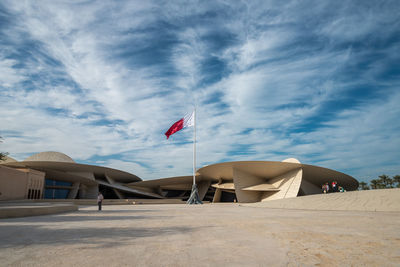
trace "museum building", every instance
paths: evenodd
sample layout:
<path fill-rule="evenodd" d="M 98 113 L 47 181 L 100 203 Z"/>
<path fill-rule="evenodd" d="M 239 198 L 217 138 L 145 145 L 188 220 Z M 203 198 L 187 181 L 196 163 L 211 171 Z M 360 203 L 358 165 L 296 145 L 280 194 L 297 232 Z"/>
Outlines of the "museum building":
<path fill-rule="evenodd" d="M 71 157 L 59 152 L 41 152 L 21 161 L 17 161 L 9 157 L 4 161 L 0 163 L 0 200 L 33 199 L 95 199 L 100 190 L 106 198 L 115 199 L 141 199 L 145 198 L 170 199 L 180 199 L 184 202 L 189 198 L 193 181 L 193 176 L 186 176 L 163 178 L 152 180 L 144 180 L 133 174 L 115 169 L 99 166 L 76 163 Z M 321 185 L 327 182 L 337 181 L 339 185 L 350 191 L 358 189 L 358 181 L 349 175 L 330 169 L 312 165 L 303 164 L 292 158 L 281 162 L 273 161 L 239 161 L 218 163 L 205 166 L 197 170 L 196 178 L 200 199 L 204 201 L 215 202 L 240 202 L 244 203 L 266 201 L 321 193 Z"/>

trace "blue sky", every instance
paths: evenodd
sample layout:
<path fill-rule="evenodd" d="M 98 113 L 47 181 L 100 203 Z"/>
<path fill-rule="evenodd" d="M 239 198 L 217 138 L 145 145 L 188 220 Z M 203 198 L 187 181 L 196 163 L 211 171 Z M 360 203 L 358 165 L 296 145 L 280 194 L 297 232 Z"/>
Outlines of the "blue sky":
<path fill-rule="evenodd" d="M 192 129 L 185 129 L 166 140 L 164 133 L 173 123 L 197 106 L 197 167 L 219 162 L 241 160 L 282 160 L 293 156 L 303 163 L 319 165 L 347 173 L 360 180 L 368 181 L 384 173 L 390 175 L 400 174 L 400 3 L 396 1 L 1 1 L 0 8 L 0 134 L 4 139 L 0 149 L 18 160 L 41 151 L 60 151 L 81 163 L 102 165 L 129 171 L 144 179 L 192 174 Z"/>

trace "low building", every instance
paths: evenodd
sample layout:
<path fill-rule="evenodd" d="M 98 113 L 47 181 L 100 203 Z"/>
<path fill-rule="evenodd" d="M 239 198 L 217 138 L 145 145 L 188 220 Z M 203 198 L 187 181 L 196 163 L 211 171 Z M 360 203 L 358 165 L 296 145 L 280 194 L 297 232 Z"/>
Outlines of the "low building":
<path fill-rule="evenodd" d="M 42 190 L 43 191 L 42 198 L 49 199 L 89 199 L 96 198 L 99 190 L 108 198 L 160 198 L 157 194 L 142 192 L 125 186 L 124 184 L 142 180 L 133 174 L 118 170 L 99 166 L 82 164 L 77 163 L 68 156 L 62 153 L 56 152 L 41 152 L 30 157 L 22 161 L 8 160 L 0 164 L 2 166 L 19 170 L 39 171 L 44 174 L 44 182 Z M 13 179 L 8 174 L 0 170 L 0 181 L 10 181 Z M 26 186 L 19 183 L 20 187 Z M 5 198 L 0 196 L 0 200 Z M 0 187 L 0 192 L 2 191 L 2 187 Z"/>
<path fill-rule="evenodd" d="M 67 155 L 57 152 L 43 152 L 34 155 L 22 161 L 8 160 L 0 164 L 0 199 L 23 199 L 33 198 L 56 199 L 86 199 L 95 198 L 100 190 L 106 198 L 157 198 L 161 199 L 176 198 L 185 200 L 189 197 L 193 181 L 193 176 L 170 177 L 144 181 L 134 174 L 110 168 L 76 163 Z M 281 162 L 269 161 L 241 161 L 212 164 L 198 169 L 196 175 L 196 181 L 199 191 L 199 195 L 202 200 L 213 202 L 255 202 L 294 197 L 321 193 L 321 185 L 327 182 L 337 181 L 339 185 L 350 191 L 358 188 L 358 181 L 350 176 L 340 172 L 325 168 L 301 163 L 295 159 L 288 159 Z M 22 177 L 25 172 L 25 179 L 15 177 Z M 41 180 L 42 182 L 31 182 Z"/>
<path fill-rule="evenodd" d="M 45 173 L 31 169 L 23 168 L 12 168 L 0 165 L 0 200 L 32 199 L 40 199 L 43 197 L 44 181 Z"/>

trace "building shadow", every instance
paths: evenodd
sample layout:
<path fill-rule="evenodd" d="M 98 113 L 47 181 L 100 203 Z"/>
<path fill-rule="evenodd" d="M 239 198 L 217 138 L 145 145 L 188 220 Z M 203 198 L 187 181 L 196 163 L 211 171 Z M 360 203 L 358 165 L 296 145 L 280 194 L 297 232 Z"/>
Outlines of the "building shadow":
<path fill-rule="evenodd" d="M 89 244 L 101 247 L 120 246 L 138 239 L 156 236 L 160 238 L 168 235 L 185 234 L 197 230 L 198 227 L 185 227 L 181 226 L 165 227 L 142 227 L 138 226 L 124 227 L 101 227 L 84 227 L 72 228 L 67 225 L 64 227 L 55 227 L 50 224 L 48 225 L 33 224 L 28 226 L 24 224 L 19 225 L 6 225 L 0 226 L 0 249 L 13 248 L 24 248 L 31 245 L 60 245 L 83 244 Z"/>

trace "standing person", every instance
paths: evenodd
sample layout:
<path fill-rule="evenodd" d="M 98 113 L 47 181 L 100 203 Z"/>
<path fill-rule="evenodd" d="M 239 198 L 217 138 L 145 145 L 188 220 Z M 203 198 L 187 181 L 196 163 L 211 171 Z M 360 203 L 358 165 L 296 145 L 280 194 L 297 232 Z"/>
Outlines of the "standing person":
<path fill-rule="evenodd" d="M 330 189 L 329 187 L 329 183 L 328 182 L 324 185 L 326 185 L 326 190 L 328 194 Z"/>
<path fill-rule="evenodd" d="M 332 183 L 332 190 L 333 192 L 337 192 L 338 191 L 337 188 L 337 183 L 338 182 L 334 181 Z"/>
<path fill-rule="evenodd" d="M 98 194 L 97 200 L 98 206 L 98 210 L 101 211 L 102 209 L 102 202 L 104 198 L 104 197 L 101 193 L 100 191 Z"/>

